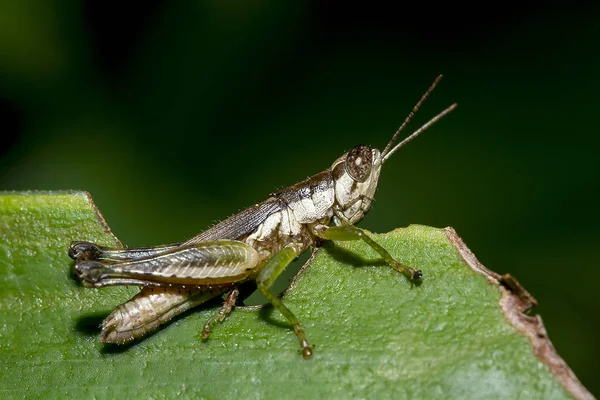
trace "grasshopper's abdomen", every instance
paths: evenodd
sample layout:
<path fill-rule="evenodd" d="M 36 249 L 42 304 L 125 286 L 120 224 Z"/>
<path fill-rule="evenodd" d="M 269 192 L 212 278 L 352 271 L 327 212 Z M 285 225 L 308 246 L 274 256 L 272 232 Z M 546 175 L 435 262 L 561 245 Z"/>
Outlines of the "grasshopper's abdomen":
<path fill-rule="evenodd" d="M 76 264 L 75 272 L 86 285 L 95 287 L 127 284 L 134 285 L 149 285 L 166 287 L 174 285 L 186 286 L 184 285 L 199 286 L 233 283 L 246 279 L 250 274 L 261 262 L 261 258 L 256 250 L 242 242 L 230 240 L 219 240 L 195 244 L 187 247 L 182 247 L 151 257 L 141 258 L 112 264 L 95 261 L 84 261 Z"/>
<path fill-rule="evenodd" d="M 117 307 L 103 322 L 100 340 L 106 343 L 121 344 L 139 338 L 149 332 L 154 330 L 177 315 L 222 294 L 231 289 L 226 285 L 225 287 L 205 287 L 201 289 L 162 288 L 150 287 L 143 288 L 135 297 Z"/>

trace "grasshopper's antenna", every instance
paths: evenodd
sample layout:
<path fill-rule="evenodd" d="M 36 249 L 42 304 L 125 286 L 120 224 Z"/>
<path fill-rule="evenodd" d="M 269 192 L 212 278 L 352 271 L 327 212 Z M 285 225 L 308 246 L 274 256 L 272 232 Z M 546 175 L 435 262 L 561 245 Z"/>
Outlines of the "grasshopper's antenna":
<path fill-rule="evenodd" d="M 386 161 L 394 152 L 406 144 L 413 139 L 426 130 L 443 117 L 457 107 L 457 103 L 454 103 L 449 107 L 444 110 L 430 120 L 413 133 L 398 144 L 390 151 L 383 155 L 382 159 L 382 163 Z"/>
<path fill-rule="evenodd" d="M 428 97 L 440 81 L 442 79 L 443 75 L 440 74 L 416 104 L 411 111 L 402 124 L 395 133 L 381 154 L 384 159 L 388 158 L 388 154 L 394 143 L 397 139 L 400 134 L 405 128 Z"/>

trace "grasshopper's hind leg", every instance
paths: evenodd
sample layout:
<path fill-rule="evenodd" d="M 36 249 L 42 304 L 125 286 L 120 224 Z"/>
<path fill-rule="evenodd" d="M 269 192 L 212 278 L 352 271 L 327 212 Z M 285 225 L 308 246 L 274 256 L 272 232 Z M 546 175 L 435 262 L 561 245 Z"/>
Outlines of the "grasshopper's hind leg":
<path fill-rule="evenodd" d="M 285 268 L 297 257 L 300 252 L 296 247 L 290 246 L 284 248 L 269 259 L 257 277 L 257 286 L 260 291 L 273 306 L 286 317 L 293 327 L 294 331 L 300 342 L 302 348 L 301 353 L 305 359 L 311 358 L 313 353 L 312 347 L 307 340 L 305 333 L 297 318 L 283 303 L 277 296 L 270 291 L 270 287 Z"/>
<path fill-rule="evenodd" d="M 86 287 L 100 287 L 122 285 L 130 285 L 168 287 L 174 286 L 187 287 L 198 287 L 234 284 L 245 280 L 253 273 L 260 261 L 260 256 L 257 251 L 244 242 L 229 240 L 219 240 L 203 242 L 187 246 L 179 246 L 155 255 L 120 261 L 110 260 L 88 260 L 78 261 L 74 267 L 74 274 Z"/>

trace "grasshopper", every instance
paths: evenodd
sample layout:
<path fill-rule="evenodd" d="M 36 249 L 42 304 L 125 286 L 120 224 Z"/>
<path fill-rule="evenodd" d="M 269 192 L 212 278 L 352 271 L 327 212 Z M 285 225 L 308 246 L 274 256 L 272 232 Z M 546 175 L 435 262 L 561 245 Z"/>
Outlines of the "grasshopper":
<path fill-rule="evenodd" d="M 397 150 L 413 139 L 455 108 L 456 103 L 447 108 L 396 145 L 397 138 L 441 79 L 441 74 L 418 101 L 383 151 L 364 145 L 358 145 L 334 161 L 331 167 L 296 184 L 273 193 L 264 201 L 233 215 L 185 242 L 144 248 L 113 249 L 82 241 L 72 242 L 68 253 L 76 262 L 74 267 L 75 275 L 87 287 L 103 287 L 117 285 L 137 285 L 143 287 L 139 293 L 113 311 L 104 321 L 100 338 L 103 342 L 121 344 L 140 337 L 153 330 L 176 315 L 205 302 L 228 293 L 220 311 L 206 322 L 202 334 L 203 339 L 207 338 L 214 324 L 225 319 L 235 305 L 241 289 L 249 284 L 259 290 L 273 307 L 290 322 L 301 346 L 301 353 L 306 360 L 312 356 L 313 350 L 300 323 L 294 314 L 270 288 L 282 271 L 298 256 L 318 241 L 327 240 L 362 240 L 379 254 L 386 263 L 412 281 L 422 279 L 421 271 L 399 263 L 364 230 L 355 226 L 370 210 L 382 166 Z"/>

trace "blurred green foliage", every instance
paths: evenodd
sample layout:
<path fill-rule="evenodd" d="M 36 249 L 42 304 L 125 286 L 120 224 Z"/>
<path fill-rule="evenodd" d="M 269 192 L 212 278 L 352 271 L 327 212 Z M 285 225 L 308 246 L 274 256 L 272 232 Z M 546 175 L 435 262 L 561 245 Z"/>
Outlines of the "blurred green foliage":
<path fill-rule="evenodd" d="M 491 13 L 452 4 L 433 11 L 430 5 L 356 5 L 344 2 L 282 2 L 273 0 L 253 2 L 233 1 L 147 1 L 143 7 L 108 2 L 1 2 L 0 7 L 0 156 L 0 189 L 88 189 L 118 237 L 129 246 L 180 241 L 272 192 L 328 167 L 341 153 L 360 142 L 382 147 L 438 72 L 446 77 L 411 125 L 413 129 L 450 103 L 459 102 L 459 108 L 425 135 L 395 155 L 383 171 L 375 206 L 361 226 L 379 232 L 414 223 L 454 227 L 485 264 L 498 272 L 514 274 L 541 303 L 540 311 L 556 348 L 588 388 L 600 394 L 600 385 L 594 373 L 600 345 L 596 338 L 600 323 L 599 266 L 600 218 L 597 209 L 600 179 L 596 114 L 600 108 L 599 6 L 571 4 L 534 6 L 504 3 Z"/>

